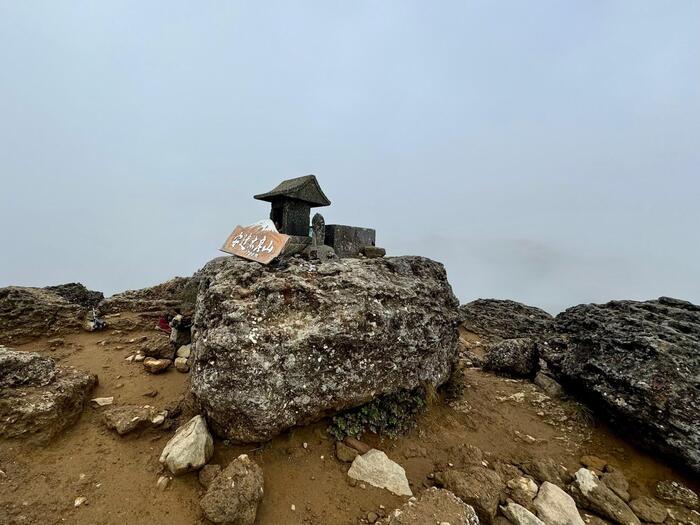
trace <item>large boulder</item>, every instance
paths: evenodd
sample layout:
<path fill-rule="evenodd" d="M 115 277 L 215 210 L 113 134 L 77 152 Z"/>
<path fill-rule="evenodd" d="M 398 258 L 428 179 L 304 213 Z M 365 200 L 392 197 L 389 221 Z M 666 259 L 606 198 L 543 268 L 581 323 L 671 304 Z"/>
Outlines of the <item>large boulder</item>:
<path fill-rule="evenodd" d="M 293 426 L 312 422 L 330 414 L 367 403 L 374 398 L 427 384 L 439 385 L 448 379 L 457 350 L 457 303 L 441 264 L 422 257 L 347 259 L 313 264 L 298 258 L 285 259 L 273 267 L 232 257 L 214 259 L 203 269 L 195 316 L 191 376 L 192 392 L 217 434 L 238 442 L 257 442 L 267 440 Z"/>
<path fill-rule="evenodd" d="M 629 435 L 648 447 L 675 458 L 695 471 L 700 472 L 700 386 L 697 372 L 700 368 L 700 306 L 684 301 L 663 297 L 657 300 L 643 302 L 629 301 L 615 301 L 601 305 L 591 304 L 572 307 L 556 317 L 553 336 L 539 350 L 557 379 L 597 409 L 597 413 L 609 420 L 616 428 L 629 429 Z"/>
<path fill-rule="evenodd" d="M 459 307 L 462 326 L 469 331 L 490 340 L 525 338 L 539 338 L 548 330 L 552 323 L 553 317 L 545 311 L 535 307 L 509 300 L 487 299 L 478 299 Z"/>
<path fill-rule="evenodd" d="M 416 501 L 409 501 L 380 522 L 383 525 L 419 525 L 448 523 L 452 525 L 479 525 L 479 520 L 473 508 L 465 503 L 448 490 L 432 487 L 422 493 Z"/>
<path fill-rule="evenodd" d="M 81 304 L 72 302 L 53 290 L 43 288 L 21 287 L 12 286 L 0 289 L 0 344 L 22 344 L 41 336 L 54 336 L 60 334 L 79 331 L 85 322 L 88 311 L 87 307 Z"/>
<path fill-rule="evenodd" d="M 57 367 L 52 359 L 33 353 L 18 351 L 0 347 L 0 437 L 43 443 L 49 440 L 76 422 L 88 401 L 90 392 L 97 382 L 96 376 L 76 369 Z"/>

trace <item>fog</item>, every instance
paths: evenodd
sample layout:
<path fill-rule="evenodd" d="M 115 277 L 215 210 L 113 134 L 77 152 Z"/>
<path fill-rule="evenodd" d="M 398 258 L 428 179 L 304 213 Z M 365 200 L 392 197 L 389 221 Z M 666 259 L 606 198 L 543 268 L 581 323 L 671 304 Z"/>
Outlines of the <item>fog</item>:
<path fill-rule="evenodd" d="M 390 255 L 418 254 L 444 262 L 455 293 L 462 303 L 480 297 L 510 298 L 557 312 L 576 303 L 675 296 L 700 303 L 700 3 L 696 1 L 384 2 L 37 2 L 0 1 L 0 285 L 42 286 L 75 280 L 109 294 L 191 274 L 213 257 L 233 227 L 268 217 L 269 204 L 251 199 L 287 178 L 314 173 L 333 205 L 319 210 L 327 222 L 372 227 Z"/>

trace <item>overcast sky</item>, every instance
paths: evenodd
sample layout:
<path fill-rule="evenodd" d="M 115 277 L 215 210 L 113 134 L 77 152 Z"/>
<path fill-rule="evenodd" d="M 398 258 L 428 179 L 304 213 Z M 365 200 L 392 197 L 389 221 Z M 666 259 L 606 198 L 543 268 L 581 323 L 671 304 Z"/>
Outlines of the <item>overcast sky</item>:
<path fill-rule="evenodd" d="M 0 0 L 0 286 L 14 284 L 40 286 L 76 280 L 108 294 L 191 274 L 213 257 L 234 226 L 268 217 L 269 204 L 251 199 L 286 178 L 315 173 L 333 206 L 321 210 L 328 222 L 377 228 L 377 243 L 392 255 L 419 254 L 444 262 L 457 297 L 464 302 L 480 297 L 512 298 L 556 312 L 574 304 L 624 298 L 643 299 L 669 295 L 700 303 L 700 4 L 697 0 L 651 1 L 438 1 L 96 2 Z"/>

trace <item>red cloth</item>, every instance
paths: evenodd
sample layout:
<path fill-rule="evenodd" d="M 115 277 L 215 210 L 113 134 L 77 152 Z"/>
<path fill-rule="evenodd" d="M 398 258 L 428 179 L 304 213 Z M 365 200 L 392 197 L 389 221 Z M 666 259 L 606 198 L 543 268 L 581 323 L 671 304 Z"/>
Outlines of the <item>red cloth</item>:
<path fill-rule="evenodd" d="M 158 321 L 158 328 L 169 334 L 170 334 L 172 330 L 168 322 L 164 317 L 160 317 Z"/>

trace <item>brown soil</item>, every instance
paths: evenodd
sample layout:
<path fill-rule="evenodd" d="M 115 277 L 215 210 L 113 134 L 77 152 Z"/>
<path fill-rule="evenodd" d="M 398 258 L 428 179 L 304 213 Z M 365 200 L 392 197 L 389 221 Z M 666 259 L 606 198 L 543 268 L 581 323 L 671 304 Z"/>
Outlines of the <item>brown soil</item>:
<path fill-rule="evenodd" d="M 122 437 L 106 429 L 101 420 L 101 409 L 87 407 L 78 423 L 47 446 L 35 448 L 16 442 L 0 442 L 0 499 L 0 524 L 129 524 L 172 525 L 204 523 L 197 503 L 204 492 L 195 473 L 176 478 L 164 493 L 155 487 L 162 470 L 157 458 L 174 429 L 150 429 Z M 363 439 L 403 465 L 415 494 L 431 484 L 428 475 L 445 467 L 454 460 L 455 450 L 468 443 L 485 450 L 487 461 L 552 457 L 572 471 L 578 468 L 578 458 L 585 454 L 596 454 L 622 470 L 630 481 L 631 496 L 652 494 L 654 482 L 660 479 L 677 479 L 693 487 L 692 481 L 612 434 L 585 409 L 573 402 L 549 400 L 535 385 L 525 381 L 504 379 L 472 368 L 463 371 L 466 387 L 462 397 L 447 404 L 437 400 L 419 419 L 416 428 L 405 437 L 395 440 L 367 436 Z M 369 511 L 392 510 L 407 501 L 384 490 L 352 484 L 346 474 L 349 465 L 335 460 L 333 439 L 325 432 L 326 422 L 295 429 L 263 445 L 235 446 L 216 440 L 213 462 L 223 465 L 244 451 L 264 469 L 265 495 L 258 512 L 258 525 L 304 524 L 358 524 Z M 57 361 L 96 373 L 100 382 L 92 397 L 115 396 L 115 404 L 150 404 L 160 409 L 175 406 L 187 388 L 187 376 L 172 369 L 162 375 L 149 375 L 139 363 L 129 363 L 124 359 L 141 344 L 129 342 L 143 336 L 158 337 L 157 331 L 109 331 L 101 333 L 86 333 L 64 336 L 65 344 L 52 351 L 46 339 L 18 347 L 54 357 Z M 466 343 L 473 347 L 478 337 L 462 333 Z M 80 496 L 87 497 L 87 503 L 75 509 L 73 501 Z M 152 389 L 159 392 L 155 398 L 143 396 Z"/>

